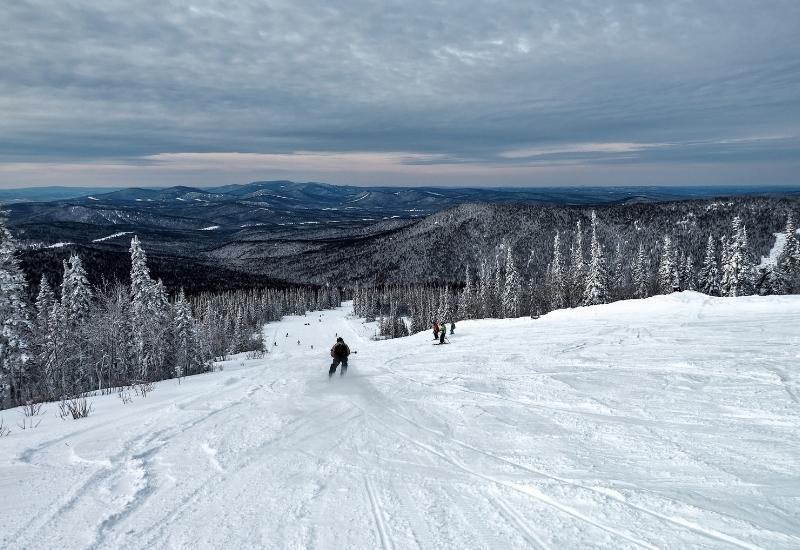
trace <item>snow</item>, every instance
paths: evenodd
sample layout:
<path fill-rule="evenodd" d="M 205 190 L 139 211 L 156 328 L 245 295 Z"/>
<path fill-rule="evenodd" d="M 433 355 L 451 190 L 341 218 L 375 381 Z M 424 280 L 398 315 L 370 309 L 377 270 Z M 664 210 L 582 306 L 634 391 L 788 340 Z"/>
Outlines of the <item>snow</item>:
<path fill-rule="evenodd" d="M 761 261 L 758 267 L 766 267 L 770 265 L 775 265 L 784 247 L 787 235 L 788 233 L 780 232 L 778 233 L 774 233 L 775 238 L 775 242 L 768 255 L 766 256 L 762 256 Z M 797 233 L 800 237 L 800 229 L 798 229 Z"/>
<path fill-rule="evenodd" d="M 96 201 L 100 200 L 96 198 L 97 197 L 91 196 L 87 196 L 87 199 L 95 201 Z"/>
<path fill-rule="evenodd" d="M 91 242 L 101 242 L 113 239 L 122 236 L 129 234 L 130 234 L 134 233 L 130 231 L 126 231 L 124 232 L 114 233 L 114 234 L 104 237 L 96 239 L 95 239 Z"/>
<path fill-rule="evenodd" d="M 214 225 L 206 227 L 205 227 L 198 230 L 206 231 L 210 231 L 219 229 L 221 227 L 218 225 Z"/>
<path fill-rule="evenodd" d="M 353 203 L 358 202 L 370 196 L 371 194 L 371 192 L 367 192 L 362 196 L 358 198 L 353 200 L 347 201 L 349 203 Z"/>
<path fill-rule="evenodd" d="M 690 292 L 551 313 L 538 319 L 460 321 L 447 346 L 433 346 L 430 332 L 396 340 L 372 341 L 375 326 L 347 316 L 348 308 L 287 318 L 263 329 L 271 353 L 261 360 L 230 359 L 221 371 L 158 384 L 153 392 L 124 405 L 115 395 L 92 398 L 94 413 L 87 419 L 63 421 L 54 416 L 58 406 L 48 403 L 39 428 L 18 430 L 19 409 L 0 412 L 12 433 L 0 441 L 0 548 L 525 548 L 800 548 L 800 372 L 800 296 L 713 298 Z M 328 351 L 338 333 L 354 349 L 347 377 L 327 381 Z"/>
<path fill-rule="evenodd" d="M 47 246 L 45 247 L 51 249 L 57 248 L 60 248 L 66 246 L 74 244 L 75 243 L 69 242 L 57 242 Z"/>

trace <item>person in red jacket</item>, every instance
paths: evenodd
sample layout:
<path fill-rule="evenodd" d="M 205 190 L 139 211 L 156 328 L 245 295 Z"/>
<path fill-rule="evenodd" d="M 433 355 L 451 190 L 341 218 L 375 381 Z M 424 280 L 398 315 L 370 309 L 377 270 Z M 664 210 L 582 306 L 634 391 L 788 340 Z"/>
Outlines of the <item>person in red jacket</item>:
<path fill-rule="evenodd" d="M 434 341 L 439 339 L 439 334 L 440 328 L 438 322 L 434 321 L 432 324 L 432 328 L 434 337 Z"/>
<path fill-rule="evenodd" d="M 330 350 L 330 354 L 333 359 L 329 372 L 329 379 L 335 374 L 337 367 L 341 364 L 342 367 L 340 375 L 344 376 L 347 370 L 348 362 L 348 357 L 350 353 L 350 349 L 344 341 L 342 337 L 338 337 L 336 343 Z"/>

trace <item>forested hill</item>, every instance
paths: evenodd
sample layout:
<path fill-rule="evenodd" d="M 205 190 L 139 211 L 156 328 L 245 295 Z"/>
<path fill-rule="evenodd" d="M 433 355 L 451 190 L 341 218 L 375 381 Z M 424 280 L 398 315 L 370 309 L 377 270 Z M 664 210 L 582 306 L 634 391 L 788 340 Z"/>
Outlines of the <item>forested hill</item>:
<path fill-rule="evenodd" d="M 202 289 L 294 284 L 462 283 L 468 268 L 477 274 L 483 262 L 493 262 L 500 245 L 508 246 L 526 278 L 543 277 L 553 254 L 553 240 L 557 230 L 566 252 L 575 240 L 579 221 L 586 241 L 591 212 L 596 210 L 599 243 L 620 262 L 630 267 L 641 243 L 651 265 L 656 266 L 664 237 L 670 237 L 682 254 L 700 263 L 709 235 L 718 240 L 731 232 L 732 219 L 739 215 L 747 230 L 748 250 L 755 261 L 767 254 L 775 241 L 774 233 L 784 230 L 788 213 L 792 212 L 800 219 L 800 198 L 742 197 L 734 198 L 631 203 L 591 206 L 466 203 L 418 219 L 370 219 L 361 223 L 267 224 L 227 230 L 223 227 L 200 231 L 167 230 L 136 223 L 106 226 L 82 224 L 69 225 L 72 236 L 88 232 L 89 237 L 52 248 L 48 241 L 30 238 L 41 226 L 12 222 L 12 230 L 25 245 L 23 264 L 31 282 L 37 281 L 44 269 L 56 282 L 61 260 L 77 249 L 85 259 L 90 278 L 109 277 L 114 273 L 127 274 L 127 251 L 132 234 L 137 234 L 155 259 L 156 272 L 170 290 L 184 286 L 189 293 Z M 51 223 L 52 231 L 58 232 L 63 225 Z"/>
<path fill-rule="evenodd" d="M 493 264 L 499 245 L 509 246 L 518 266 L 529 277 L 542 277 L 552 257 L 554 234 L 559 230 L 565 251 L 570 249 L 579 221 L 586 241 L 592 211 L 597 211 L 599 243 L 611 254 L 621 253 L 618 261 L 631 265 L 642 243 L 652 265 L 657 265 L 664 237 L 668 235 L 683 254 L 692 256 L 697 264 L 702 260 L 708 236 L 718 239 L 731 232 L 732 218 L 740 216 L 747 229 L 749 251 L 754 259 L 767 254 L 775 240 L 774 233 L 784 229 L 788 213 L 800 214 L 800 199 L 780 199 L 751 197 L 725 200 L 704 200 L 616 205 L 593 207 L 499 204 L 464 204 L 375 235 L 350 240 L 315 238 L 269 243 L 232 242 L 209 252 L 210 256 L 281 279 L 316 282 L 335 281 L 370 283 L 458 283 L 464 280 L 467 267 L 477 272 L 485 260 Z M 297 254 L 297 246 L 302 246 L 302 254 Z"/>

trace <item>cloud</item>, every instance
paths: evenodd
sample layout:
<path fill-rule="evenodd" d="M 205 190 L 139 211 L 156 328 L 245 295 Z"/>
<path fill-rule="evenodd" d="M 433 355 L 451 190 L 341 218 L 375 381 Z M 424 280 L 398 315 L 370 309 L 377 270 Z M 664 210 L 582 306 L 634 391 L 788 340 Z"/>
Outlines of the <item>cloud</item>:
<path fill-rule="evenodd" d="M 217 177 L 242 177 L 261 166 L 287 177 L 314 168 L 343 180 L 360 177 L 380 166 L 376 176 L 414 183 L 420 172 L 431 178 L 464 170 L 500 183 L 512 181 L 508 171 L 528 166 L 530 182 L 539 182 L 542 165 L 573 166 L 576 182 L 587 164 L 663 163 L 679 181 L 691 177 L 688 166 L 735 156 L 736 163 L 775 161 L 784 181 L 793 178 L 791 157 L 800 155 L 796 138 L 777 142 L 777 152 L 751 136 L 800 136 L 800 3 L 780 0 L 632 3 L 624 1 L 511 1 L 500 4 L 466 0 L 430 3 L 413 0 L 375 4 L 363 0 L 235 2 L 196 0 L 190 4 L 120 0 L 59 2 L 16 0 L 0 11 L 0 165 L 0 186 L 20 181 L 19 166 L 82 166 L 91 175 L 108 166 L 107 178 L 138 172 L 142 178 L 176 178 L 175 162 L 158 155 L 231 154 Z"/>

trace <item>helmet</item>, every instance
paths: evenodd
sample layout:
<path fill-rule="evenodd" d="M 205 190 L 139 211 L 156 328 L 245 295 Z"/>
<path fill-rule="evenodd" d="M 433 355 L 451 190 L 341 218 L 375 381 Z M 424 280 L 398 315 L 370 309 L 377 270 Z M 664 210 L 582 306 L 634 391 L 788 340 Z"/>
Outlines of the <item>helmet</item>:
<path fill-rule="evenodd" d="M 337 340 L 337 342 L 344 342 L 344 341 L 342 337 L 338 337 Z"/>

